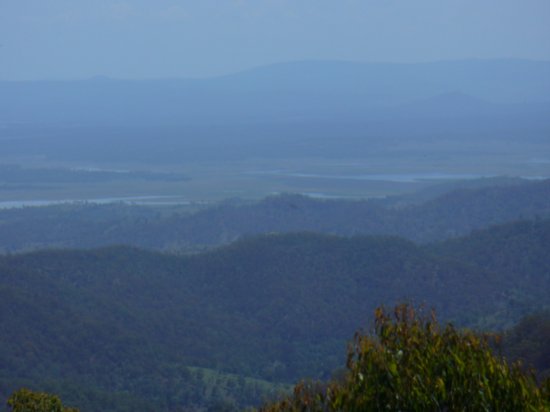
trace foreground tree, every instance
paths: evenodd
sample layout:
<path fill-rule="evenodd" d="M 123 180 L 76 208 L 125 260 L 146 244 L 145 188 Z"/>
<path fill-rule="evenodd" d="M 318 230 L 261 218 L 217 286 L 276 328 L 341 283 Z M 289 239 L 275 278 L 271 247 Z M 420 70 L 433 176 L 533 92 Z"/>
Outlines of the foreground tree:
<path fill-rule="evenodd" d="M 357 334 L 348 354 L 347 372 L 343 379 L 326 384 L 314 383 L 300 383 L 295 387 L 293 395 L 278 402 L 264 406 L 261 411 L 266 412 L 289 411 L 465 411 L 550 411 L 549 382 L 545 382 L 539 387 L 531 374 L 524 373 L 518 363 L 510 365 L 503 359 L 494 355 L 490 345 L 491 336 L 456 330 L 451 324 L 440 328 L 433 313 L 427 316 L 407 305 L 401 305 L 391 314 L 382 309 L 377 309 L 375 316 L 375 332 L 373 336 Z"/>
<path fill-rule="evenodd" d="M 68 407 L 64 407 L 59 397 L 47 393 L 37 392 L 22 388 L 11 395 L 7 403 L 10 408 L 11 412 L 78 412 L 78 409 Z"/>

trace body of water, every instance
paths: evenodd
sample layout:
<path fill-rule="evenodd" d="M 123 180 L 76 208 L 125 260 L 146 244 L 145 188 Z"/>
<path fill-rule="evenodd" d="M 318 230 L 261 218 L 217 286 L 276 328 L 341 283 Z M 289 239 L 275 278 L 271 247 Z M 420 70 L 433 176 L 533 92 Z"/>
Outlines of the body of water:
<path fill-rule="evenodd" d="M 98 204 L 121 203 L 136 205 L 163 206 L 188 205 L 202 203 L 203 202 L 192 202 L 179 197 L 169 196 L 136 196 L 134 197 L 113 197 L 86 199 L 67 199 L 45 200 L 24 200 L 0 201 L 0 209 L 4 209 L 28 207 L 35 207 L 56 205 L 65 204 Z"/>
<path fill-rule="evenodd" d="M 287 177 L 322 179 L 353 180 L 378 181 L 385 182 L 412 183 L 427 181 L 460 180 L 466 180 L 496 177 L 496 175 L 466 174 L 440 173 L 436 172 L 424 173 L 383 174 L 362 174 L 346 175 L 322 174 L 312 173 L 290 172 L 279 170 L 271 170 L 269 171 L 257 171 L 249 172 L 249 174 L 265 175 Z"/>

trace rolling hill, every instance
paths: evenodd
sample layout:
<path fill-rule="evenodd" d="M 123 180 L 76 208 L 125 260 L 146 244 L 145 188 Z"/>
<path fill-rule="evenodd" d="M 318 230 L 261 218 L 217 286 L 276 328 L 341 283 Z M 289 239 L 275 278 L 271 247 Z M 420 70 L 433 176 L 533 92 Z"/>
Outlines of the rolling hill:
<path fill-rule="evenodd" d="M 357 328 L 366 327 L 375 306 L 403 301 L 413 301 L 435 307 L 443 320 L 482 328 L 509 326 L 523 315 L 549 306 L 550 279 L 544 265 L 550 239 L 550 223 L 546 220 L 537 222 L 517 222 L 474 233 L 468 238 L 420 247 L 409 241 L 392 237 L 362 237 L 344 238 L 328 235 L 304 234 L 270 235 L 247 238 L 215 250 L 191 256 L 175 256 L 125 247 L 115 247 L 86 251 L 45 251 L 0 257 L 1 353 L 0 385 L 4 397 L 19 383 L 30 382 L 33 387 L 51 387 L 73 403 L 78 403 L 75 393 L 85 394 L 87 410 L 94 410 L 108 399 L 120 406 L 146 399 L 152 410 L 165 410 L 192 399 L 193 386 L 201 382 L 190 368 L 206 368 L 243 377 L 286 383 L 302 377 L 326 377 L 341 364 L 345 346 Z M 241 396 L 248 381 L 235 381 L 227 396 L 242 405 L 261 394 Z M 204 406 L 212 397 L 206 393 L 193 395 L 195 404 Z M 471 256 L 488 256 L 484 261 Z M 69 388 L 89 388 L 84 392 Z M 511 245 L 502 252 L 502 244 Z"/>
<path fill-rule="evenodd" d="M 54 247 L 84 248 L 123 244 L 160 250 L 183 251 L 194 251 L 231 242 L 244 236 L 272 233 L 285 233 L 307 231 L 347 236 L 356 235 L 393 235 L 424 243 L 465 235 L 473 230 L 516 220 L 550 217 L 550 180 L 534 181 L 487 179 L 444 188 L 435 188 L 428 192 L 406 197 L 361 201 L 314 199 L 298 195 L 273 196 L 254 204 L 227 202 L 190 214 L 119 205 L 64 205 L 41 208 L 25 208 L 0 211 L 0 250 L 15 251 Z"/>

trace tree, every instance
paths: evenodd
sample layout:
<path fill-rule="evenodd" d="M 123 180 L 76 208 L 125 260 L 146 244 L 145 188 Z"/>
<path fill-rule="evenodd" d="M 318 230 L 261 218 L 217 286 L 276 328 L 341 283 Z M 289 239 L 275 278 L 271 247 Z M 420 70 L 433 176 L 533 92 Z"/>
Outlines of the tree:
<path fill-rule="evenodd" d="M 302 382 L 295 387 L 294 394 L 278 402 L 264 406 L 262 412 L 291 411 L 448 411 L 550 411 L 549 382 L 545 382 L 539 387 L 532 375 L 524 373 L 519 364 L 510 364 L 493 353 L 489 342 L 494 336 L 480 335 L 470 331 L 459 331 L 450 324 L 440 328 L 433 312 L 428 316 L 408 305 L 400 305 L 391 314 L 381 308 L 376 309 L 374 336 L 357 333 L 348 353 L 347 373 L 340 382 L 331 381 L 327 384 Z"/>
<path fill-rule="evenodd" d="M 8 406 L 11 408 L 11 412 L 78 412 L 78 409 L 63 406 L 62 402 L 57 396 L 41 392 L 34 392 L 26 388 L 22 388 L 14 392 L 7 401 Z"/>

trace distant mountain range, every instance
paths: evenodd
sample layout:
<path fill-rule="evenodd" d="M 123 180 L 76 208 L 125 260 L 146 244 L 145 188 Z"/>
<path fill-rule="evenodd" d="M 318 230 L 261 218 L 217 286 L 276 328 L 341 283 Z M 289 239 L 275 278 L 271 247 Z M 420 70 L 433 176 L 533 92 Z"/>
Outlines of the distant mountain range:
<path fill-rule="evenodd" d="M 279 64 L 222 77 L 203 79 L 122 80 L 99 78 L 77 81 L 0 82 L 0 140 L 10 140 L 5 155 L 42 157 L 67 160 L 174 162 L 205 159 L 216 160 L 270 157 L 340 157 L 360 156 L 370 153 L 373 147 L 393 145 L 414 140 L 432 141 L 436 139 L 473 145 L 487 151 L 510 141 L 535 142 L 538 146 L 520 146 L 538 152 L 550 131 L 550 63 L 518 60 L 470 60 L 419 64 L 384 64 L 319 61 Z"/>
<path fill-rule="evenodd" d="M 334 61 L 307 61 L 276 64 L 208 80 L 215 87 L 228 90 L 252 92 L 257 91 L 265 92 L 270 91 L 323 94 L 352 94 L 368 96 L 370 101 L 378 105 L 385 103 L 398 103 L 450 92 L 459 92 L 495 102 L 510 103 L 532 101 L 548 101 L 550 94 L 550 62 L 543 61 L 539 62 L 525 60 L 502 59 L 498 60 L 470 60 L 409 64 L 344 62 Z"/>
<path fill-rule="evenodd" d="M 443 95 L 446 99 L 436 98 L 441 103 L 450 103 L 456 107 L 471 107 L 475 99 L 504 104 L 550 103 L 550 62 L 538 62 L 518 60 L 468 60 L 418 64 L 385 64 L 321 61 L 285 63 L 255 69 L 227 76 L 205 79 L 118 80 L 99 77 L 80 81 L 0 82 L 0 122 L 89 122 L 99 121 L 119 124 L 121 120 L 139 122 L 221 122 L 234 121 L 299 120 L 304 118 L 328 116 L 335 119 L 362 116 L 375 108 L 388 108 Z M 456 99 L 461 95 L 472 97 Z"/>

